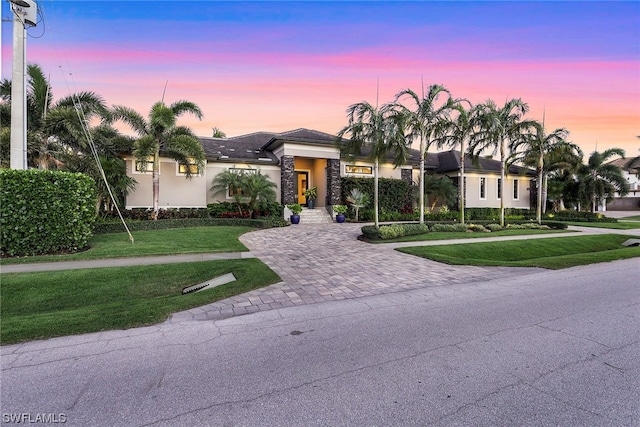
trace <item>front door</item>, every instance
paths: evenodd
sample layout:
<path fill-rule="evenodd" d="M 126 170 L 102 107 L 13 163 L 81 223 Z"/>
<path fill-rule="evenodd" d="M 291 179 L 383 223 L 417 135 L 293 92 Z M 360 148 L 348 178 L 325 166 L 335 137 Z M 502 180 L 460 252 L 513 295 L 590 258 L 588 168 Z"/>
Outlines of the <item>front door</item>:
<path fill-rule="evenodd" d="M 306 205 L 306 199 L 304 193 L 308 188 L 309 176 L 308 172 L 295 172 L 296 176 L 296 191 L 298 203 L 302 205 Z"/>

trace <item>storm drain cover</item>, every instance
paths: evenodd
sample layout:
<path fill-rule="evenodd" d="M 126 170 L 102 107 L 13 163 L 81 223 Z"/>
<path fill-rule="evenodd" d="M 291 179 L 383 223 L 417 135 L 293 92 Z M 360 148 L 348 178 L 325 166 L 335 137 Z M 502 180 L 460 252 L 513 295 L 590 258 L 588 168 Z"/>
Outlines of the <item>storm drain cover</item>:
<path fill-rule="evenodd" d="M 214 288 L 221 285 L 235 281 L 236 277 L 231 273 L 227 273 L 229 274 L 222 275 L 205 282 L 188 287 L 183 289 L 182 292 L 183 295 L 197 292 L 205 290 Z"/>

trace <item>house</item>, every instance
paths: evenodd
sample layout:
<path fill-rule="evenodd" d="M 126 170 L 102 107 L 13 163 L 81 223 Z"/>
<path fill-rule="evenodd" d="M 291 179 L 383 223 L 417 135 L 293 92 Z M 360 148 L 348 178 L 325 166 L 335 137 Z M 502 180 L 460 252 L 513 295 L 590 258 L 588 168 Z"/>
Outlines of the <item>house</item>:
<path fill-rule="evenodd" d="M 640 160 L 632 161 L 632 158 L 619 158 L 606 163 L 617 166 L 622 170 L 624 176 L 629 184 L 629 193 L 625 196 L 620 196 L 617 192 L 614 196 L 614 199 L 605 205 L 604 209 L 600 208 L 604 211 L 635 211 L 640 210 Z"/>
<path fill-rule="evenodd" d="M 465 208 L 500 208 L 501 179 L 500 172 L 501 168 L 500 161 L 485 157 L 474 158 L 466 155 L 464 167 L 465 173 L 464 182 Z M 512 208 L 528 209 L 536 205 L 535 171 L 513 165 L 505 171 L 505 207 Z M 455 150 L 444 151 L 427 155 L 427 170 L 431 173 L 447 176 L 452 179 L 455 185 L 459 186 L 461 167 L 461 159 L 460 152 Z"/>
<path fill-rule="evenodd" d="M 161 208 L 194 208 L 205 207 L 210 203 L 232 199 L 232 194 L 214 195 L 210 190 L 213 179 L 220 172 L 229 169 L 237 169 L 247 171 L 260 171 L 277 184 L 277 201 L 283 204 L 307 204 L 303 194 L 305 189 L 315 186 L 318 190 L 317 207 L 327 207 L 341 203 L 340 178 L 346 176 L 373 177 L 373 165 L 364 158 L 351 161 L 341 157 L 335 145 L 336 136 L 318 131 L 301 128 L 282 133 L 260 132 L 227 138 L 200 137 L 207 161 L 205 168 L 188 180 L 184 178 L 185 167 L 168 158 L 160 158 L 160 187 L 159 204 Z M 482 159 L 477 165 L 470 160 L 465 165 L 467 169 L 467 207 L 499 207 L 499 201 L 496 197 L 500 167 L 500 161 Z M 126 197 L 126 209 L 152 207 L 151 163 L 144 172 L 130 154 L 126 157 L 127 173 L 139 183 L 134 191 Z M 391 161 L 381 163 L 379 167 L 380 177 L 402 179 L 411 182 L 419 182 L 419 153 L 413 149 L 408 164 L 395 169 Z M 529 182 L 517 167 L 507 179 L 511 195 L 505 206 L 529 208 Z M 427 170 L 457 178 L 459 166 L 454 159 L 460 155 L 453 151 L 429 155 L 427 159 Z"/>

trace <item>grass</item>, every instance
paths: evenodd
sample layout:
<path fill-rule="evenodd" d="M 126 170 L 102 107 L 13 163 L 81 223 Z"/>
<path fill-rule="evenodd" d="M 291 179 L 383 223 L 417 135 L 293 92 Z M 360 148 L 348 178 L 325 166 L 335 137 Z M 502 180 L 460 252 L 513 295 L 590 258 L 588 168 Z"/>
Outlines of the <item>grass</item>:
<path fill-rule="evenodd" d="M 510 230 L 504 230 L 487 233 L 477 232 L 472 233 L 464 232 L 432 232 L 386 240 L 366 240 L 367 242 L 376 244 L 381 243 L 405 242 L 422 241 L 444 240 L 461 239 L 468 239 L 505 236 L 531 235 L 540 234 L 561 233 L 568 232 L 565 230 L 550 230 L 528 229 L 512 229 Z"/>
<path fill-rule="evenodd" d="M 280 278 L 258 259 L 237 260 L 213 261 L 153 266 L 58 271 L 52 272 L 3 274 L 1 288 L 1 318 L 0 343 L 6 344 L 38 339 L 116 329 L 125 329 L 163 322 L 172 313 L 200 306 L 277 282 Z M 230 272 L 236 276 L 236 281 L 213 289 L 181 296 L 181 289 Z"/>
<path fill-rule="evenodd" d="M 430 246 L 402 248 L 396 250 L 406 253 L 453 265 L 498 266 L 529 267 L 538 267 L 552 269 L 558 269 L 581 265 L 625 259 L 640 256 L 640 247 L 622 247 L 621 243 L 630 238 L 630 236 L 607 234 L 605 235 L 569 237 L 515 241 L 488 242 L 437 246 Z"/>
<path fill-rule="evenodd" d="M 606 229 L 618 229 L 622 230 L 635 229 L 640 229 L 640 222 L 625 222 L 620 220 L 616 223 L 598 222 L 584 222 L 562 221 L 569 225 L 585 227 L 601 228 Z"/>
<path fill-rule="evenodd" d="M 640 221 L 640 215 L 632 215 L 634 216 L 629 216 L 621 218 L 618 219 L 620 220 L 625 220 Z"/>
<path fill-rule="evenodd" d="M 157 255 L 199 253 L 232 252 L 241 252 L 249 250 L 237 238 L 243 233 L 255 230 L 248 227 L 226 226 L 182 228 L 133 232 L 134 240 L 133 245 L 126 233 L 96 235 L 89 241 L 90 249 L 79 253 L 62 255 L 52 255 L 3 259 L 1 264 L 66 261 L 129 257 Z"/>

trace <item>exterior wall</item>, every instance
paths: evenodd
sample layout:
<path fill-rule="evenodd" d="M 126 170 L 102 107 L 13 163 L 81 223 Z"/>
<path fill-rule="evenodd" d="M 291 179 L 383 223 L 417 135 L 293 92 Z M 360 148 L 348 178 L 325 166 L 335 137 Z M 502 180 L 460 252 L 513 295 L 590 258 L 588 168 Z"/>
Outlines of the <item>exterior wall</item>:
<path fill-rule="evenodd" d="M 232 168 L 256 169 L 260 171 L 263 175 L 267 175 L 272 182 L 276 183 L 276 199 L 279 203 L 281 199 L 280 172 L 280 167 L 271 165 L 257 164 L 241 164 L 212 162 L 207 164 L 206 169 L 206 175 L 207 177 L 206 186 L 204 190 L 207 204 L 211 203 L 229 201 L 233 201 L 233 199 L 226 194 L 219 193 L 214 195 L 211 189 L 215 176 L 219 173 Z"/>
<path fill-rule="evenodd" d="M 640 175 L 632 174 L 627 170 L 623 170 L 623 174 L 629 184 L 630 191 L 625 197 L 620 197 L 617 193 L 614 200 L 607 204 L 604 210 L 636 211 L 640 209 Z"/>
<path fill-rule="evenodd" d="M 273 152 L 279 159 L 284 155 L 297 157 L 329 159 L 340 159 L 340 152 L 335 147 L 329 146 L 305 145 L 304 144 L 284 143 L 282 146 L 277 148 Z"/>
<path fill-rule="evenodd" d="M 500 208 L 500 201 L 498 193 L 498 181 L 500 177 L 496 175 L 481 174 L 473 173 L 465 173 L 466 185 L 466 193 L 465 208 L 480 208 L 484 207 L 495 208 Z M 513 208 L 530 209 L 530 191 L 531 179 L 524 176 L 520 176 L 506 175 L 506 186 L 504 190 L 505 197 L 504 206 L 507 208 Z M 486 191 L 484 200 L 480 198 L 480 184 L 481 178 L 486 178 Z M 518 180 L 518 200 L 514 199 L 513 194 L 513 190 L 514 180 Z M 457 172 L 447 175 L 454 179 L 458 177 Z"/>
<path fill-rule="evenodd" d="M 197 208 L 206 207 L 207 172 L 206 167 L 201 176 L 193 176 L 189 180 L 183 175 L 178 174 L 178 167 L 175 161 L 165 158 L 160 158 L 160 167 L 159 208 L 166 208 Z M 153 205 L 152 172 L 142 173 L 134 172 L 134 158 L 126 158 L 127 175 L 134 178 L 137 182 L 136 190 L 126 197 L 126 208 L 151 208 Z"/>

